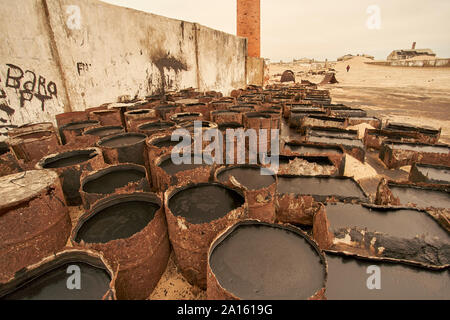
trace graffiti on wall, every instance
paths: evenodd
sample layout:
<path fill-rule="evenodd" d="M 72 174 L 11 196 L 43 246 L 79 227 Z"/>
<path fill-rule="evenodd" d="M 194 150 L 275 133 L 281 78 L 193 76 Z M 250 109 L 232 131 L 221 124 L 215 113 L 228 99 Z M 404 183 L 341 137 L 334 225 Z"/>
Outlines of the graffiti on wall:
<path fill-rule="evenodd" d="M 48 81 L 43 75 L 37 75 L 33 70 L 24 70 L 19 66 L 12 64 L 6 64 L 7 69 L 5 78 L 3 80 L 0 76 L 0 109 L 4 111 L 9 115 L 13 115 L 16 111 L 6 101 L 11 98 L 7 92 L 8 89 L 13 89 L 14 94 L 18 97 L 20 109 L 26 107 L 26 103 L 31 102 L 35 100 L 39 101 L 40 107 L 43 112 L 45 109 L 46 101 L 58 97 L 57 85 L 52 81 Z"/>
<path fill-rule="evenodd" d="M 41 113 L 45 111 L 49 101 L 58 99 L 58 89 L 55 82 L 47 79 L 45 76 L 37 74 L 33 70 L 29 70 L 14 64 L 8 63 L 2 66 L 0 76 L 0 136 L 5 135 L 8 130 L 16 126 L 18 122 L 29 121 L 33 121 L 33 118 L 37 111 Z"/>

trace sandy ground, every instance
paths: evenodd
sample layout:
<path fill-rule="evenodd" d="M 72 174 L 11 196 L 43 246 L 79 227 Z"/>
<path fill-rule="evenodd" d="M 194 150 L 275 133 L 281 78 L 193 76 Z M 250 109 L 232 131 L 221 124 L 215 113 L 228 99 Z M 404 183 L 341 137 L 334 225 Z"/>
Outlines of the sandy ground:
<path fill-rule="evenodd" d="M 364 63 L 371 60 L 361 57 L 356 57 L 348 61 L 334 63 L 338 84 L 321 86 L 330 90 L 333 103 L 342 103 L 352 107 L 358 107 L 367 110 L 370 115 L 377 116 L 385 120 L 389 119 L 398 122 L 405 122 L 418 125 L 426 125 L 442 129 L 441 142 L 450 143 L 450 96 L 448 91 L 450 87 L 450 68 L 416 68 L 377 66 Z M 310 65 L 290 64 L 269 64 L 269 71 L 272 83 L 277 81 L 280 77 L 275 75 L 280 74 L 285 70 L 290 69 L 296 73 L 310 69 Z M 324 76 L 308 76 L 296 74 L 296 80 L 306 79 L 319 84 Z M 350 70 L 347 74 L 345 67 L 350 64 Z"/>

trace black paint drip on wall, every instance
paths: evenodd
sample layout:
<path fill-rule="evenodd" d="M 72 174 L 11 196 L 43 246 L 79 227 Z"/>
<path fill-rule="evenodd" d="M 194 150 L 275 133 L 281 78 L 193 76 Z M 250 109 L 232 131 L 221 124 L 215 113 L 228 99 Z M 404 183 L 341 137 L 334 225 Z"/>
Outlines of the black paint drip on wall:
<path fill-rule="evenodd" d="M 187 65 L 174 57 L 167 53 L 167 54 L 154 60 L 154 63 L 157 67 L 159 71 L 161 78 L 161 92 L 160 92 L 163 102 L 165 99 L 165 92 L 166 84 L 165 69 L 169 70 L 173 70 L 177 73 L 181 71 L 186 71 L 188 70 Z"/>

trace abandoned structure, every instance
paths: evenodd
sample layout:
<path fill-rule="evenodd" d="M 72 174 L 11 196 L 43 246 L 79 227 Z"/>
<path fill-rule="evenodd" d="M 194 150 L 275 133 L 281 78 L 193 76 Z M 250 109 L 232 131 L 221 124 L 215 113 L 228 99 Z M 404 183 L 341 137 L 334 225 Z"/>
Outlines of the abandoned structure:
<path fill-rule="evenodd" d="M 411 49 L 403 49 L 395 50 L 390 53 L 387 58 L 388 61 L 397 60 L 403 60 L 413 58 L 419 56 L 425 56 L 436 57 L 436 54 L 430 49 L 416 49 L 416 42 L 414 42 Z"/>

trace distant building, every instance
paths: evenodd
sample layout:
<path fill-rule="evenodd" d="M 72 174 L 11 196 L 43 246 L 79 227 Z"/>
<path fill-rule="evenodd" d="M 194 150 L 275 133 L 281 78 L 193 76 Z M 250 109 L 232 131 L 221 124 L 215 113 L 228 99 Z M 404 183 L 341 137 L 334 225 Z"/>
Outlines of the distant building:
<path fill-rule="evenodd" d="M 346 61 L 351 59 L 355 57 L 353 54 L 347 54 L 341 57 L 337 58 L 337 61 Z M 359 54 L 356 56 L 359 56 L 367 58 L 373 60 L 374 58 L 373 56 L 365 54 Z"/>
<path fill-rule="evenodd" d="M 404 49 L 400 50 L 394 50 L 387 58 L 388 61 L 393 60 L 403 60 L 413 58 L 419 56 L 427 56 L 436 57 L 436 54 L 430 49 Z"/>

